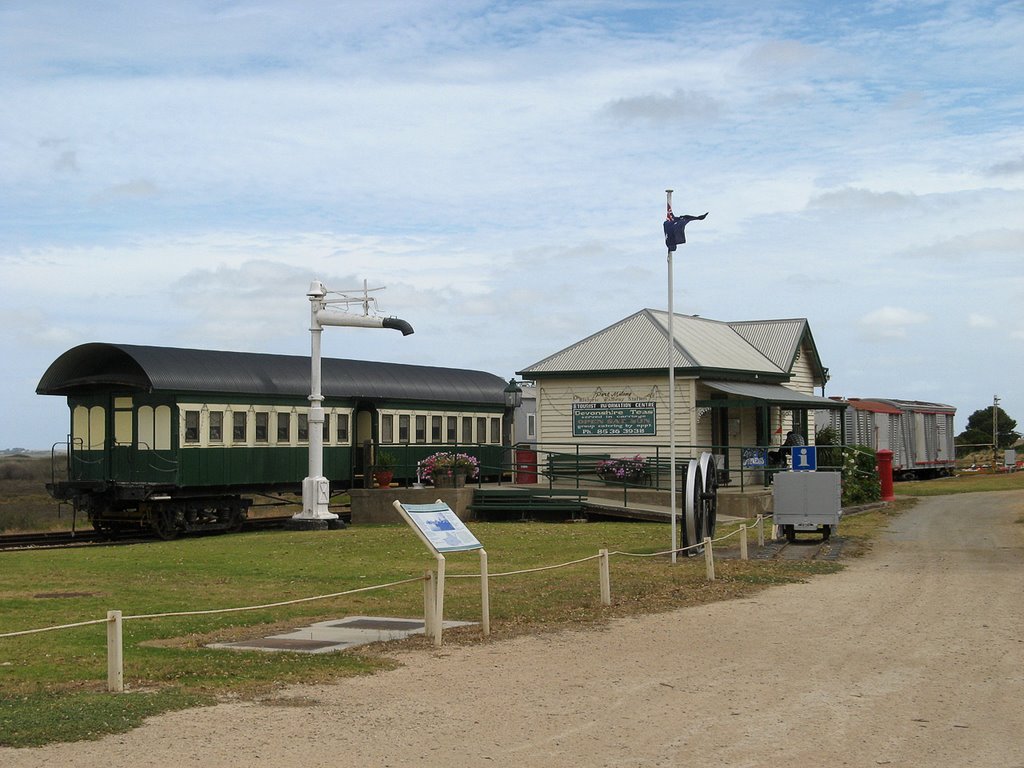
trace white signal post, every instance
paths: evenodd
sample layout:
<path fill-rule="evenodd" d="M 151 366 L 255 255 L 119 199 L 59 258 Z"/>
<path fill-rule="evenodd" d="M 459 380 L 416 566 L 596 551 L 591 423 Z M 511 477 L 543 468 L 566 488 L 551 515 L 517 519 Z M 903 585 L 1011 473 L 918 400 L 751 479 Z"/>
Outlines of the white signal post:
<path fill-rule="evenodd" d="M 327 290 L 322 282 L 313 280 L 307 293 L 311 306 L 311 392 L 309 399 L 311 405 L 308 418 L 309 432 L 309 445 L 308 476 L 302 482 L 302 511 L 291 518 L 299 525 L 321 528 L 328 527 L 330 521 L 338 521 L 338 515 L 329 511 L 330 489 L 330 480 L 323 476 L 323 427 L 324 419 L 321 369 L 321 337 L 323 326 L 343 326 L 373 328 L 389 328 L 398 330 L 405 336 L 412 334 L 414 329 L 408 322 L 392 317 L 380 317 L 342 312 L 328 308 Z"/>

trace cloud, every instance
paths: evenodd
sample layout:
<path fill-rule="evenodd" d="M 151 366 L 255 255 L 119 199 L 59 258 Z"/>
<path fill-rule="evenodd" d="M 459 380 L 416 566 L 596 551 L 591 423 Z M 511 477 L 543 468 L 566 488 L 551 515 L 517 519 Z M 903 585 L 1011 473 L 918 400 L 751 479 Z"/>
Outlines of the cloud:
<path fill-rule="evenodd" d="M 997 321 L 990 316 L 976 313 L 972 313 L 968 315 L 967 324 L 969 328 L 980 329 L 987 329 L 997 327 Z"/>
<path fill-rule="evenodd" d="M 906 250 L 903 255 L 914 258 L 924 258 L 950 260 L 976 260 L 1009 257 L 1016 262 L 1024 250 L 1024 229 L 996 229 L 980 231 L 959 235 L 924 246 Z"/>
<path fill-rule="evenodd" d="M 111 203 L 152 198 L 159 194 L 159 188 L 150 181 L 143 179 L 137 179 L 126 183 L 109 187 L 94 195 L 90 200 L 94 203 Z"/>
<path fill-rule="evenodd" d="M 830 208 L 834 209 L 855 208 L 868 210 L 889 211 L 895 209 L 912 207 L 918 203 L 918 199 L 916 195 L 893 192 L 877 192 L 861 188 L 846 187 L 816 195 L 808 201 L 807 208 Z"/>
<path fill-rule="evenodd" d="M 867 340 L 880 341 L 889 341 L 907 338 L 909 327 L 926 323 L 930 319 L 928 315 L 908 309 L 899 307 L 886 306 L 873 311 L 860 318 L 859 323 L 862 332 Z"/>
<path fill-rule="evenodd" d="M 984 172 L 990 176 L 1008 176 L 1024 174 L 1024 156 L 1013 160 L 1009 160 L 989 166 Z"/>
<path fill-rule="evenodd" d="M 709 95 L 699 91 L 676 89 L 670 95 L 654 94 L 620 98 L 606 104 L 602 112 L 613 118 L 624 121 L 646 121 L 657 124 L 685 121 L 710 122 L 718 118 L 722 110 L 721 102 Z"/>

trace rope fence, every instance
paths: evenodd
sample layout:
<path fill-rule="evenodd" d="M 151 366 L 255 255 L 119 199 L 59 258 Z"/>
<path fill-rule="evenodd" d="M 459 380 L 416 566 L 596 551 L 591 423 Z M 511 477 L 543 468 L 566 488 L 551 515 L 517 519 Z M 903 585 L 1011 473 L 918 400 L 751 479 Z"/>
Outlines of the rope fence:
<path fill-rule="evenodd" d="M 125 615 L 116 610 L 108 611 L 106 618 L 90 620 L 11 632 L 0 633 L 0 638 L 9 638 L 102 624 L 107 625 L 108 692 L 123 692 L 123 621 L 209 615 L 269 609 L 397 587 L 417 582 L 424 582 L 424 603 L 425 631 L 435 630 L 435 645 L 440 645 L 442 617 L 443 595 L 437 595 L 438 579 L 428 570 L 425 575 L 332 593 L 248 606 L 186 611 Z M 481 578 L 483 586 L 482 623 L 485 635 L 489 634 L 489 600 L 486 587 L 488 579 L 509 577 L 556 570 L 596 560 L 599 565 L 599 585 L 602 606 L 611 606 L 610 560 L 612 556 L 640 558 L 665 557 L 674 553 L 672 549 L 651 553 L 634 553 L 601 549 L 598 554 L 552 565 L 495 573 L 487 573 L 486 558 L 482 559 L 482 574 L 449 574 L 448 578 Z M 675 554 L 703 551 L 708 581 L 715 581 L 714 556 L 714 544 L 740 536 L 740 560 L 748 560 L 747 535 L 748 526 L 744 523 L 737 529 L 714 539 L 706 536 L 702 542 L 675 549 Z M 764 546 L 764 520 L 771 515 L 758 515 L 755 524 L 758 530 L 759 545 Z"/>

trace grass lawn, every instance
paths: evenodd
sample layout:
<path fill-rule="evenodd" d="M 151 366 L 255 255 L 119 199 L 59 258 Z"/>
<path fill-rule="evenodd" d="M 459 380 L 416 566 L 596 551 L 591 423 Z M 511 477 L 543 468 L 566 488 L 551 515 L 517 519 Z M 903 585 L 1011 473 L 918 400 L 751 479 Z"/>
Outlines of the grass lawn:
<path fill-rule="evenodd" d="M 323 655 L 206 649 L 205 643 L 258 637 L 345 615 L 422 616 L 422 584 L 418 581 L 397 587 L 271 609 L 213 615 L 131 620 L 124 622 L 125 694 L 106 693 L 106 628 L 101 624 L 0 640 L 0 746 L 25 746 L 93 738 L 134 728 L 148 715 L 232 697 L 257 697 L 287 683 L 328 681 L 391 667 L 396 663 L 381 645 Z M 404 525 L 355 527 L 333 532 L 266 532 L 200 537 L 135 545 L 0 553 L 0 633 L 103 618 L 110 609 L 127 615 L 246 606 L 337 592 L 420 576 L 435 563 L 417 538 Z M 597 561 L 589 561 L 556 570 L 491 579 L 492 639 L 523 633 L 599 624 L 615 616 L 659 611 L 746 595 L 763 588 L 841 569 L 837 562 L 786 562 L 716 559 L 716 582 L 706 581 L 703 557 L 683 558 L 673 567 L 667 557 L 611 557 L 612 607 L 601 606 Z M 471 526 L 488 551 L 491 574 L 561 563 L 596 555 L 599 549 L 652 554 L 667 549 L 668 527 L 661 523 L 476 523 Z M 841 533 L 848 551 L 862 550 L 888 518 L 913 501 L 907 500 L 844 520 Z M 479 582 L 468 579 L 447 580 L 445 618 L 479 621 Z M 449 555 L 447 574 L 474 573 L 480 563 L 475 552 Z M 445 643 L 481 642 L 478 627 L 445 632 Z M 426 638 L 405 640 L 405 644 L 427 646 Z M 738 536 L 720 546 L 737 549 Z"/>
<path fill-rule="evenodd" d="M 918 497 L 976 492 L 1020 490 L 1024 488 L 1024 471 L 1019 472 L 991 474 L 973 473 L 963 473 L 952 477 L 923 481 L 901 482 L 894 484 L 894 491 L 897 496 L 914 496 Z"/>

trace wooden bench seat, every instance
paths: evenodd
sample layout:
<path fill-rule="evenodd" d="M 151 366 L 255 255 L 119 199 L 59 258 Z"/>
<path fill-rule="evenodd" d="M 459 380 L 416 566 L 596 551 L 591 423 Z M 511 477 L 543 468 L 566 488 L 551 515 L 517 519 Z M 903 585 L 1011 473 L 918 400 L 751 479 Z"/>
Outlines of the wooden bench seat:
<path fill-rule="evenodd" d="M 475 489 L 472 503 L 468 507 L 478 519 L 517 516 L 521 519 L 527 519 L 538 516 L 550 515 L 569 516 L 574 519 L 583 515 L 584 505 L 587 498 L 587 491 L 576 489 L 554 489 L 540 487 L 531 489 L 516 488 L 502 489 Z"/>

